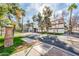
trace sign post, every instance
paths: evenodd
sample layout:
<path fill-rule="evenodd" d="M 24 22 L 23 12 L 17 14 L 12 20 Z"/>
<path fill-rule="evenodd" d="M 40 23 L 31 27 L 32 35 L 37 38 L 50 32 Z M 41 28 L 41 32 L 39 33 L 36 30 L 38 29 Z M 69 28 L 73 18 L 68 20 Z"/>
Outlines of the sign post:
<path fill-rule="evenodd" d="M 5 34 L 4 43 L 4 47 L 9 47 L 13 45 L 13 26 L 9 25 L 11 26 L 6 26 L 5 29 Z"/>

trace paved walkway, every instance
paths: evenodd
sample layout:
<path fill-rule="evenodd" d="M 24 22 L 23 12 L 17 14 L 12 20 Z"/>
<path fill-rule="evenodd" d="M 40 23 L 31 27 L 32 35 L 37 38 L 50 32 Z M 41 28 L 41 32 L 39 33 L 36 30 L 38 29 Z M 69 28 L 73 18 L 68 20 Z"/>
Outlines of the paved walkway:
<path fill-rule="evenodd" d="M 70 36 L 58 36 L 58 38 L 59 40 L 64 42 L 71 46 L 75 49 L 77 49 L 78 53 L 79 51 L 79 38 L 74 37 Z"/>
<path fill-rule="evenodd" d="M 12 56 L 38 56 L 45 55 L 49 56 L 47 55 L 52 56 L 67 56 L 71 55 L 69 56 L 74 55 L 76 54 L 70 53 L 70 52 L 57 47 L 52 45 L 41 42 L 38 41 L 34 46 L 28 49 L 24 49 L 23 51 L 13 54 Z M 64 42 L 67 43 L 68 47 L 69 45 L 73 47 L 75 51 L 76 50 L 78 53 L 79 51 L 79 38 L 68 36 L 63 36 L 65 35 L 62 36 L 60 35 L 56 37 L 59 39 L 59 40 Z M 47 36 L 43 34 L 44 35 L 41 35 L 37 33 L 25 33 L 21 34 L 21 36 L 34 35 Z M 22 39 L 26 42 L 28 42 L 30 44 L 35 40 L 27 38 L 26 38 Z M 58 51 L 58 52 L 57 53 L 57 51 Z M 59 54 L 59 52 L 60 52 L 60 53 Z"/>
<path fill-rule="evenodd" d="M 74 56 L 76 55 L 72 53 L 68 51 L 67 51 L 55 46 L 44 43 L 43 43 L 39 45 L 32 48 L 32 49 L 27 56 Z"/>
<path fill-rule="evenodd" d="M 19 52 L 12 55 L 10 56 L 74 56 L 76 55 L 70 52 L 57 47 L 46 43 L 41 42 L 36 40 L 36 42 L 33 46 L 28 49 L 24 49 L 24 50 Z M 33 40 L 29 39 L 25 38 L 28 39 L 25 41 L 29 44 L 33 42 Z M 24 38 L 23 40 L 25 40 Z M 30 42 L 28 41 L 30 40 Z"/>

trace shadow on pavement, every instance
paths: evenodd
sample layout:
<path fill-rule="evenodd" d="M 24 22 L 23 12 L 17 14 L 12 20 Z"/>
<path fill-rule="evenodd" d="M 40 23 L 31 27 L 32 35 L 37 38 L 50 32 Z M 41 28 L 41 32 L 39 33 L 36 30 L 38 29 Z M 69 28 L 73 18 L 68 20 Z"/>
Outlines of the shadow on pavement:
<path fill-rule="evenodd" d="M 41 38 L 38 39 L 41 41 L 45 43 L 46 43 L 57 46 L 58 47 L 62 48 L 71 52 L 75 54 L 79 55 L 79 52 L 75 51 L 72 46 L 70 46 L 65 43 L 61 41 L 55 36 L 51 37 L 53 36 L 48 37 L 50 36 L 45 36 Z"/>
<path fill-rule="evenodd" d="M 77 51 L 71 46 L 61 41 L 56 37 L 58 36 L 44 36 L 40 37 L 39 35 L 29 35 L 25 37 L 26 39 L 26 37 L 32 39 L 38 40 L 45 43 L 49 44 L 54 45 L 61 48 L 71 52 L 77 55 L 79 55 L 79 52 Z"/>

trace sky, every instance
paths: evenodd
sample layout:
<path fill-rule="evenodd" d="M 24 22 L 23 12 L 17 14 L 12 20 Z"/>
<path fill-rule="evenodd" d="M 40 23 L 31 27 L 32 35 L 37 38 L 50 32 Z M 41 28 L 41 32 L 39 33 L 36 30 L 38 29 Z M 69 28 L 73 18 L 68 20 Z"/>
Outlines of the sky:
<path fill-rule="evenodd" d="M 26 14 L 24 18 L 24 24 L 27 23 L 27 20 L 30 20 L 30 22 L 34 22 L 32 20 L 32 16 L 38 14 L 38 12 L 41 12 L 42 14 L 42 8 L 43 10 L 44 6 L 49 6 L 52 11 L 53 9 L 53 13 L 52 14 L 55 12 L 56 15 L 61 15 L 62 11 L 65 11 L 65 17 L 64 15 L 65 20 L 67 20 L 69 16 L 68 14 L 69 12 L 67 10 L 68 6 L 72 4 L 68 3 L 52 3 L 48 4 L 44 3 L 46 4 L 42 3 L 20 3 L 20 7 L 24 9 L 26 11 L 25 15 Z M 73 10 L 73 15 L 79 15 L 79 4 L 76 5 L 78 6 L 77 9 Z M 53 17 L 52 15 L 51 17 Z"/>

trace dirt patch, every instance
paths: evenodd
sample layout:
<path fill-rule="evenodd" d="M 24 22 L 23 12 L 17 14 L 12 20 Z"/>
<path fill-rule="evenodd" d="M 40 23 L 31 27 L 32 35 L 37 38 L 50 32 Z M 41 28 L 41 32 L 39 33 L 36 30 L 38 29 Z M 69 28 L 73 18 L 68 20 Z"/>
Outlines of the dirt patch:
<path fill-rule="evenodd" d="M 28 48 L 32 46 L 33 45 L 31 45 L 27 43 L 23 43 L 23 44 L 17 47 L 15 52 L 18 52 Z"/>

